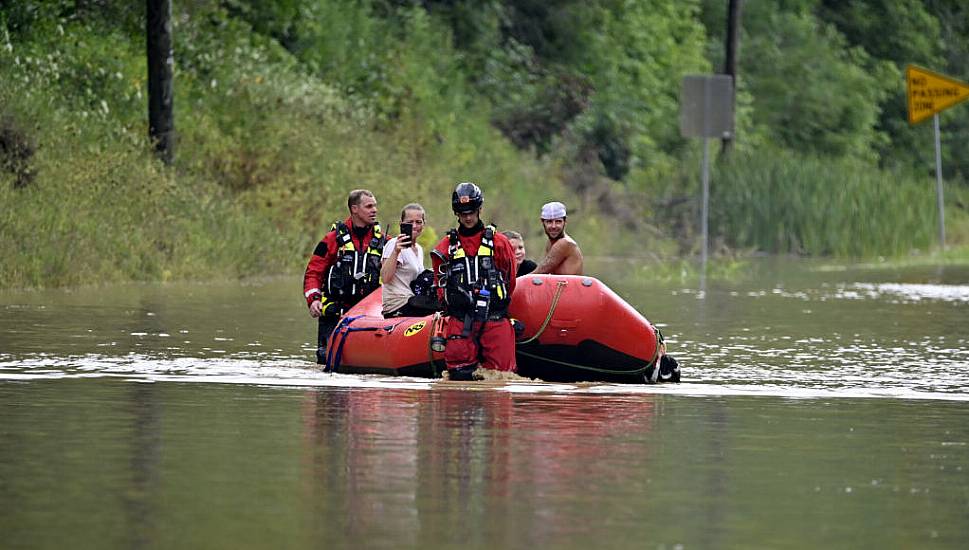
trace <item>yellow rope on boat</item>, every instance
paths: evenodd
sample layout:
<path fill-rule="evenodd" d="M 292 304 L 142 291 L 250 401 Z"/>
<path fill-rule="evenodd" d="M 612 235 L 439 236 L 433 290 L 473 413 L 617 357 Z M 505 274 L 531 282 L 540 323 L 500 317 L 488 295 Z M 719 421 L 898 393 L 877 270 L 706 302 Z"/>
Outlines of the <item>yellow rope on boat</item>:
<path fill-rule="evenodd" d="M 542 325 L 534 336 L 525 340 L 517 342 L 517 344 L 526 344 L 538 339 L 547 327 L 553 316 L 562 292 L 567 284 L 567 282 L 560 280 L 557 284 L 557 288 L 548 313 Z"/>

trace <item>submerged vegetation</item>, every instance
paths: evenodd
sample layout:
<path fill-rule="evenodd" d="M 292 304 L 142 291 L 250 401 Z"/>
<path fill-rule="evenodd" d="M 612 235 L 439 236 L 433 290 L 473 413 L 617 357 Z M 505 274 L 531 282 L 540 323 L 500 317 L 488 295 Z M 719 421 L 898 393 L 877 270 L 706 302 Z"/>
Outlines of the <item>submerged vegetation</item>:
<path fill-rule="evenodd" d="M 683 258 L 697 248 L 699 146 L 677 133 L 679 81 L 684 74 L 715 71 L 722 63 L 723 1 L 519 0 L 456 1 L 354 0 L 229 0 L 174 3 L 176 162 L 166 167 L 152 156 L 147 138 L 144 4 L 118 1 L 13 0 L 0 9 L 0 286 L 57 286 L 109 281 L 225 277 L 299 271 L 320 233 L 345 212 L 346 192 L 360 186 L 376 191 L 384 224 L 394 222 L 399 206 L 416 199 L 426 205 L 431 227 L 450 226 L 449 192 L 456 181 L 475 180 L 486 189 L 485 219 L 525 232 L 534 256 L 542 235 L 535 219 L 539 204 L 556 198 L 570 205 L 570 228 L 592 254 L 643 252 L 655 259 Z M 868 10 L 820 0 L 746 2 L 738 95 L 738 138 L 730 155 L 719 156 L 714 166 L 711 229 L 718 250 L 862 257 L 926 254 L 937 244 L 930 128 L 905 125 L 901 73 L 907 62 L 917 62 L 961 78 L 969 77 L 969 14 L 959 1 L 866 2 Z M 949 243 L 969 245 L 968 160 L 952 145 L 969 131 L 969 117 L 943 114 Z M 881 38 L 895 27 L 910 34 L 894 49 Z"/>

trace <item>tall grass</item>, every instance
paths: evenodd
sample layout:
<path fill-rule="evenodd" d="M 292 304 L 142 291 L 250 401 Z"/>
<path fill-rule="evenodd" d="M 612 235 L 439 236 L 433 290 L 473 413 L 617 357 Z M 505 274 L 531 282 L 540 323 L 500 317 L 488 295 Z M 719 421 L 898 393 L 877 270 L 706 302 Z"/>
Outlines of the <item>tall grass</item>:
<path fill-rule="evenodd" d="M 233 19 L 210 13 L 197 17 L 179 17 L 175 105 L 177 138 L 175 166 L 166 169 L 151 156 L 145 136 L 143 42 L 85 21 L 55 21 L 28 38 L 0 35 L 0 115 L 9 118 L 38 147 L 29 164 L 34 177 L 27 187 L 14 188 L 14 173 L 0 172 L 0 287 L 64 286 L 128 280 L 235 277 L 266 273 L 298 272 L 331 220 L 345 218 L 347 191 L 364 186 L 377 193 L 382 221 L 392 227 L 401 206 L 416 199 L 427 206 L 430 222 L 439 232 L 455 223 L 450 211 L 450 192 L 457 181 L 472 180 L 480 183 L 486 192 L 485 219 L 538 237 L 537 208 L 551 198 L 575 202 L 560 180 L 555 166 L 515 150 L 490 124 L 486 109 L 468 107 L 460 112 L 438 113 L 431 122 L 420 109 L 400 109 L 391 124 L 369 105 L 348 98 L 311 73 L 286 51 Z M 412 71 L 418 60 L 409 59 L 405 70 Z"/>
<path fill-rule="evenodd" d="M 720 165 L 716 173 L 711 202 L 711 231 L 724 237 L 729 245 L 768 252 L 861 257 L 878 255 L 897 256 L 931 248 L 935 237 L 936 217 L 933 187 L 930 180 L 899 172 L 882 171 L 867 164 L 851 160 L 800 156 L 785 152 L 775 151 L 768 153 L 740 155 Z"/>
<path fill-rule="evenodd" d="M 117 140 L 103 122 L 88 120 L 75 136 L 70 132 L 59 135 L 57 131 L 72 127 L 72 121 L 55 111 L 39 119 L 45 126 L 33 164 L 37 167 L 37 176 L 27 187 L 14 188 L 4 175 L 0 181 L 0 286 L 62 286 L 131 280 L 162 280 L 170 278 L 237 276 L 272 268 L 285 258 L 286 250 L 269 220 L 253 216 L 226 199 L 224 192 L 205 180 L 165 169 L 146 152 L 148 147 L 134 147 Z M 8 108 L 18 101 L 0 94 Z"/>

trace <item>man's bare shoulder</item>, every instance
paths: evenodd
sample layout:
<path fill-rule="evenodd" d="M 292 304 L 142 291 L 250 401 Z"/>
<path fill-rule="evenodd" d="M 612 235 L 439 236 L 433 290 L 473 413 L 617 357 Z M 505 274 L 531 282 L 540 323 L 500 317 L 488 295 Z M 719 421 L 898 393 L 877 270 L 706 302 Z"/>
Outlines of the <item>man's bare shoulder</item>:
<path fill-rule="evenodd" d="M 566 235 L 550 244 L 549 250 L 560 250 L 564 252 L 570 252 L 579 250 L 579 247 L 576 241 L 569 235 Z"/>
<path fill-rule="evenodd" d="M 555 241 L 547 243 L 546 256 L 532 273 L 578 274 L 582 274 L 582 254 L 575 240 L 567 235 Z"/>

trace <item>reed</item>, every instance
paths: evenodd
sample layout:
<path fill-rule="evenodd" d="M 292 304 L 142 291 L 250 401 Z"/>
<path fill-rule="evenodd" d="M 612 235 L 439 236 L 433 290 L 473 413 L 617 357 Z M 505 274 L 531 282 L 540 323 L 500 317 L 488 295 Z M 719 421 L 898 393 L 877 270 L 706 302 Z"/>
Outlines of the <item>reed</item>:
<path fill-rule="evenodd" d="M 739 248 L 753 248 L 762 252 L 852 257 L 897 256 L 927 250 L 933 246 L 937 221 L 932 181 L 902 172 L 881 170 L 860 161 L 796 155 L 790 152 L 775 151 L 768 153 L 739 155 L 717 166 L 711 204 L 711 227 L 713 233 L 721 235 L 728 245 Z"/>

